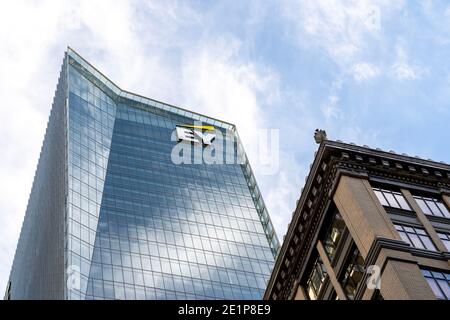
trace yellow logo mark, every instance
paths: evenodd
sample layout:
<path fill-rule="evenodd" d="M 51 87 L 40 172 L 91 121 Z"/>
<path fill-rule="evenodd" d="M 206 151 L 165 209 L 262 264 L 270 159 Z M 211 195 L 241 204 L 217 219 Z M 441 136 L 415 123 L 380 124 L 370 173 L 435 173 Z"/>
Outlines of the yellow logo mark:
<path fill-rule="evenodd" d="M 211 131 L 215 130 L 215 127 L 210 125 L 179 125 L 180 127 L 191 128 L 206 130 L 210 130 Z"/>

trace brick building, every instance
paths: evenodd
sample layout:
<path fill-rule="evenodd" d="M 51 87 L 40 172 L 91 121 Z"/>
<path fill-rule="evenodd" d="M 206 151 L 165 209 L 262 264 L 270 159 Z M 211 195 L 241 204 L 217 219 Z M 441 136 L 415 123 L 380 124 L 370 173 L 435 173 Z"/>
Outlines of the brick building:
<path fill-rule="evenodd" d="M 444 163 L 373 149 L 368 147 L 328 140 L 324 137 L 316 139 L 320 145 L 298 202 L 265 293 L 264 299 L 338 299 L 342 300 L 399 299 L 450 299 L 450 165 Z"/>

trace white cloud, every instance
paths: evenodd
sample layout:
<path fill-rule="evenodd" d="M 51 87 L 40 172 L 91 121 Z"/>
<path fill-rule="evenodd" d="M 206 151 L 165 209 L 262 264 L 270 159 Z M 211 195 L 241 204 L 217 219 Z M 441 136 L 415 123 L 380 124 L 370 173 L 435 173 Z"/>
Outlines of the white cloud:
<path fill-rule="evenodd" d="M 403 6 L 403 1 L 372 1 L 368 0 L 360 1 L 355 0 L 351 1 L 338 1 L 316 0 L 294 1 L 286 0 L 283 12 L 285 17 L 290 21 L 293 28 L 288 28 L 288 33 L 291 38 L 296 39 L 297 43 L 302 47 L 316 46 L 324 50 L 338 65 L 342 66 L 351 65 L 356 57 L 363 52 L 368 49 L 367 43 L 372 39 L 377 38 L 382 27 L 382 21 L 389 15 Z"/>
<path fill-rule="evenodd" d="M 330 92 L 326 101 L 321 107 L 320 109 L 326 120 L 335 120 L 339 118 L 342 114 L 338 104 L 339 104 L 340 97 L 339 99 L 339 93 L 342 87 L 343 82 L 340 78 L 331 84 Z"/>
<path fill-rule="evenodd" d="M 321 118 L 315 117 L 314 122 L 323 127 L 327 127 L 330 132 L 343 137 L 349 129 L 358 130 L 354 117 L 348 106 L 341 106 L 341 86 L 347 83 L 349 77 L 358 82 L 366 82 L 378 78 L 385 72 L 384 61 L 374 60 L 374 56 L 378 50 L 389 43 L 385 33 L 387 23 L 392 17 L 396 17 L 403 9 L 405 1 L 383 1 L 359 0 L 339 1 L 315 0 L 295 1 L 285 0 L 283 14 L 287 21 L 285 31 L 289 39 L 296 43 L 302 52 L 309 51 L 317 55 L 323 54 L 329 58 L 329 68 L 323 72 L 329 72 L 331 78 L 328 93 L 320 106 Z M 315 109 L 315 103 L 311 103 L 311 110 Z M 313 115 L 315 111 L 310 111 Z"/>
<path fill-rule="evenodd" d="M 379 77 L 385 72 L 382 62 L 373 60 L 373 52 L 385 44 L 386 40 L 383 27 L 389 19 L 403 9 L 405 1 L 392 1 L 353 0 L 345 1 L 341 0 L 335 1 L 317 0 L 293 1 L 285 0 L 283 14 L 288 22 L 286 32 L 289 38 L 295 41 L 302 50 L 312 50 L 319 53 L 323 52 L 327 55 L 336 67 L 335 81 L 345 81 L 348 75 L 358 82 L 364 82 Z M 331 88 L 331 92 L 321 110 L 326 119 L 339 117 L 339 111 L 338 104 L 340 91 Z M 376 43 L 376 48 L 372 45 Z"/>
<path fill-rule="evenodd" d="M 411 66 L 403 62 L 399 62 L 392 65 L 392 70 L 395 77 L 400 80 L 412 80 L 417 79 L 419 78 L 419 74 L 417 70 Z"/>
<path fill-rule="evenodd" d="M 272 222 L 274 226 L 280 241 L 281 242 L 287 230 L 288 223 L 291 223 L 292 213 L 295 209 L 297 200 L 300 196 L 300 192 L 305 182 L 300 178 L 306 176 L 307 172 L 303 167 L 299 166 L 297 162 L 293 159 L 292 154 L 287 154 L 282 151 L 281 156 L 282 165 L 281 165 L 282 169 L 278 175 L 271 180 L 271 186 L 264 195 L 265 203 L 270 214 Z"/>
<path fill-rule="evenodd" d="M 391 72 L 394 77 L 399 80 L 415 80 L 420 78 L 427 70 L 419 66 L 409 63 L 407 54 L 405 48 L 401 45 L 397 43 L 396 50 L 396 61 L 392 64 L 391 68 Z"/>
<path fill-rule="evenodd" d="M 335 94 L 328 96 L 328 100 L 321 108 L 322 114 L 324 115 L 326 119 L 338 118 L 340 114 L 340 110 L 338 106 L 339 98 L 339 96 Z"/>
<path fill-rule="evenodd" d="M 60 37 L 57 25 L 57 13 L 60 8 L 60 3 L 51 1 L 23 3 L 18 1 L 2 2 L 0 9 L 0 93 L 2 100 L 0 107 L 0 146 L 2 150 L 0 162 L 0 224 L 2 239 L 0 246 L 0 290 L 4 290 L 9 272 L 19 232 L 24 215 L 42 141 L 54 90 L 59 71 L 56 64 L 47 64 L 48 48 L 45 44 L 52 43 L 53 39 Z M 58 56 L 58 65 L 62 62 L 62 51 Z M 42 19 L 43 14 L 46 18 Z"/>
<path fill-rule="evenodd" d="M 250 158 L 254 157 L 252 146 L 256 145 L 257 130 L 262 124 L 262 104 L 272 99 L 273 95 L 277 95 L 278 88 L 277 77 L 272 71 L 259 68 L 253 64 L 239 62 L 238 54 L 241 43 L 235 39 L 226 38 L 195 49 L 185 57 L 182 70 L 182 79 L 180 84 L 184 95 L 184 105 L 193 107 L 200 112 L 236 124 L 239 133 L 243 141 Z"/>
<path fill-rule="evenodd" d="M 351 70 L 351 72 L 355 80 L 360 82 L 363 81 L 378 77 L 381 73 L 380 68 L 370 63 L 364 62 L 361 62 L 354 64 Z"/>

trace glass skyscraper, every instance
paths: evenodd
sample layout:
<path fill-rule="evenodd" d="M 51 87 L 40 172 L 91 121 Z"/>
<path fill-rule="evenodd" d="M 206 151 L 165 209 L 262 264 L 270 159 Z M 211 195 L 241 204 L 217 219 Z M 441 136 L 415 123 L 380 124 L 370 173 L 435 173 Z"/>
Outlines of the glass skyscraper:
<path fill-rule="evenodd" d="M 124 91 L 109 80 L 69 47 L 65 55 L 42 149 L 5 296 L 9 299 L 261 299 L 279 248 L 279 244 L 257 185 L 234 125 Z M 174 136 L 177 126 L 194 125 L 199 122 L 224 134 L 237 160 L 233 164 L 174 163 L 171 157 L 175 145 L 181 143 Z M 230 153 L 230 148 L 214 152 Z"/>

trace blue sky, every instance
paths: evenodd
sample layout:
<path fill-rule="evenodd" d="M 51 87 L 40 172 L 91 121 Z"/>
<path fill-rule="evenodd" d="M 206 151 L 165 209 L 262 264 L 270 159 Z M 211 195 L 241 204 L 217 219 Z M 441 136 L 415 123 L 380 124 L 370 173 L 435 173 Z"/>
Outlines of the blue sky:
<path fill-rule="evenodd" d="M 445 1 L 306 1 L 115 1 L 44 1 L 2 1 L 0 6 L 0 145 L 2 152 L 0 159 L 0 225 L 0 289 L 6 283 L 25 210 L 64 51 L 68 44 L 124 89 L 228 121 L 236 124 L 251 161 L 259 127 L 280 129 L 280 169 L 275 175 L 265 175 L 254 165 L 254 170 L 280 240 L 284 234 L 317 146 L 312 137 L 315 128 L 327 129 L 329 138 L 450 162 L 450 152 L 446 145 L 450 135 L 446 128 L 450 113 L 450 4 Z"/>

